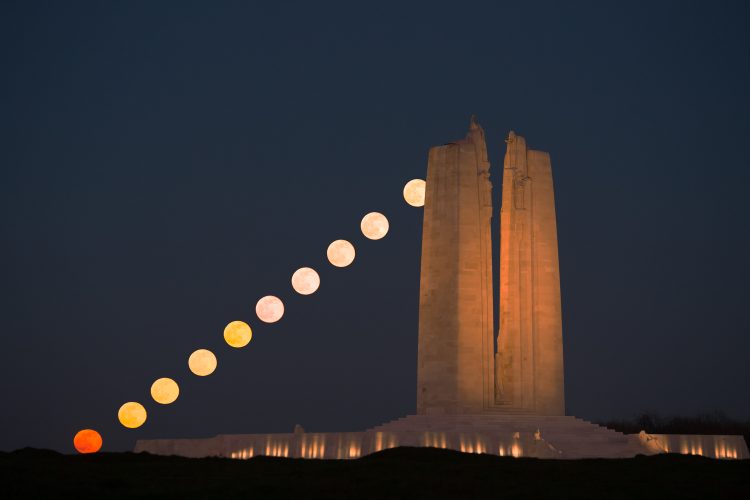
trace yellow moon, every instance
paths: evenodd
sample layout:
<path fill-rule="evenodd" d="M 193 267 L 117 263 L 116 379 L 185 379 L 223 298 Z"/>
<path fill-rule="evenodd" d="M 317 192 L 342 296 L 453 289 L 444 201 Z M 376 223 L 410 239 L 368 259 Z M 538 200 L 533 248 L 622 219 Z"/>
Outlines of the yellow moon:
<path fill-rule="evenodd" d="M 207 376 L 213 373 L 217 366 L 217 360 L 215 355 L 210 351 L 206 349 L 198 349 L 190 355 L 188 362 L 191 372 L 198 376 Z"/>
<path fill-rule="evenodd" d="M 261 321 L 268 323 L 274 323 L 281 319 L 284 313 L 284 303 L 277 297 L 268 295 L 261 298 L 256 305 L 256 314 Z"/>
<path fill-rule="evenodd" d="M 376 212 L 371 212 L 364 216 L 361 222 L 361 231 L 366 237 L 372 240 L 378 240 L 384 237 L 387 233 L 389 229 L 389 223 L 387 218 L 383 214 Z"/>
<path fill-rule="evenodd" d="M 403 191 L 403 195 L 406 202 L 410 205 L 416 207 L 420 207 L 424 206 L 425 198 L 426 182 L 421 179 L 413 179 L 406 184 Z"/>
<path fill-rule="evenodd" d="M 147 413 L 144 407 L 140 403 L 134 402 L 127 402 L 121 406 L 118 412 L 118 419 L 122 425 L 128 428 L 138 428 L 147 420 Z"/>
<path fill-rule="evenodd" d="M 159 378 L 151 385 L 151 395 L 155 402 L 166 405 L 172 403 L 179 397 L 179 386 L 173 379 L 167 378 Z"/>
<path fill-rule="evenodd" d="M 248 324 L 242 321 L 232 321 L 224 328 L 224 338 L 228 345 L 237 348 L 241 348 L 247 345 L 252 338 L 252 330 Z"/>
<path fill-rule="evenodd" d="M 292 285 L 296 292 L 303 295 L 309 295 L 315 292 L 319 288 L 320 282 L 320 278 L 318 274 L 314 269 L 308 267 L 304 267 L 296 270 L 291 279 Z"/>
<path fill-rule="evenodd" d="M 345 267 L 351 264 L 355 257 L 355 250 L 352 244 L 345 240 L 336 240 L 330 244 L 327 250 L 327 258 L 331 264 L 337 267 Z"/>

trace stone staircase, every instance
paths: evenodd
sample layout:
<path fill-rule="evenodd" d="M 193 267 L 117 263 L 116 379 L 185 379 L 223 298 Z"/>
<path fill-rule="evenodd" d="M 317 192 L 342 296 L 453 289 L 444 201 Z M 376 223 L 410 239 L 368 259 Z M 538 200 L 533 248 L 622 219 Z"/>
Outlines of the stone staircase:
<path fill-rule="evenodd" d="M 650 453 L 646 447 L 641 444 L 637 436 L 623 434 L 587 421 L 570 416 L 551 416 L 535 415 L 522 412 L 499 411 L 500 409 L 479 414 L 437 415 L 409 415 L 372 428 L 367 432 L 387 432 L 405 434 L 442 432 L 452 434 L 478 435 L 511 439 L 517 432 L 526 436 L 533 435 L 538 430 L 541 435 L 541 439 L 557 451 L 561 458 L 621 458 Z"/>

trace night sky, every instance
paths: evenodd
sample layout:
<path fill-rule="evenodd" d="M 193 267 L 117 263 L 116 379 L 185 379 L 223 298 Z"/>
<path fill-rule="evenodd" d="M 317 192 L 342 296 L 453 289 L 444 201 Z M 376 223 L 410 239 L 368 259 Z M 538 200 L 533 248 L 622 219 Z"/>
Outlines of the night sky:
<path fill-rule="evenodd" d="M 750 251 L 750 96 L 750 9 L 747 2 L 487 3 L 233 2 L 17 2 L 0 3 L 0 254 L 1 450 L 32 446 L 72 452 L 73 433 L 89 426 L 102 432 L 105 450 L 129 450 L 138 438 L 206 437 L 221 433 L 290 432 L 297 422 L 310 431 L 359 431 L 415 411 L 421 209 L 408 206 L 401 195 L 405 181 L 425 176 L 428 148 L 464 137 L 473 112 L 486 130 L 497 212 L 506 132 L 513 129 L 535 149 L 550 151 L 555 182 L 561 267 L 567 413 L 588 419 L 627 418 L 645 410 L 682 416 L 717 410 L 736 418 L 750 418 L 748 379 Z M 281 296 L 288 309 L 280 323 L 264 326 L 254 316 L 254 303 L 266 293 Z M 319 269 L 323 285 L 312 297 L 297 296 L 290 287 L 291 272 L 304 265 Z M 201 346 L 216 351 L 220 364 L 214 375 L 199 379 L 188 372 L 186 357 Z M 354 265 L 339 270 L 326 262 L 325 247 L 338 237 L 351 240 L 358 251 Z M 390 218 L 391 230 L 383 241 L 367 241 L 358 230 L 361 216 L 376 209 Z M 176 379 L 183 389 L 177 403 L 159 407 L 147 394 L 152 381 L 164 375 Z M 254 328 L 254 339 L 245 349 L 230 349 L 221 338 L 224 324 L 241 318 Z M 118 425 L 116 411 L 126 401 L 143 401 L 150 413 L 145 426 L 131 431 Z"/>

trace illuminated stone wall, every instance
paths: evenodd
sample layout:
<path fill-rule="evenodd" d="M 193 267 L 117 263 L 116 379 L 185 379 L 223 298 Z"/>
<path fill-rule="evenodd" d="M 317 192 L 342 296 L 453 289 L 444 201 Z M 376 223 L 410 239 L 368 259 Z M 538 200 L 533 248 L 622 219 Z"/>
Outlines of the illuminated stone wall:
<path fill-rule="evenodd" d="M 502 202 L 500 220 L 499 346 L 496 361 L 496 400 L 500 406 L 549 415 L 565 415 L 560 282 L 554 193 L 550 159 L 547 153 L 528 149 L 524 138 L 511 132 L 508 137 L 504 164 Z"/>
<path fill-rule="evenodd" d="M 645 434 L 625 435 L 573 417 L 561 416 L 457 415 L 411 415 L 362 432 L 336 433 L 307 433 L 300 431 L 284 434 L 246 434 L 222 435 L 205 439 L 139 440 L 134 451 L 163 455 L 176 455 L 196 458 L 214 456 L 239 459 L 247 459 L 258 456 L 318 459 L 352 459 L 399 446 L 440 448 L 470 453 L 479 453 L 503 456 L 557 459 L 604 458 L 629 458 L 640 454 L 647 455 L 666 453 L 692 454 L 721 459 L 743 459 L 750 458 L 746 444 L 741 436 L 655 435 Z"/>
<path fill-rule="evenodd" d="M 472 413 L 492 405 L 494 397 L 494 360 L 491 237 L 490 220 L 492 212 L 491 189 L 484 132 L 473 119 L 466 139 L 430 149 L 429 153 L 424 211 L 420 291 L 417 406 L 418 413 Z"/>

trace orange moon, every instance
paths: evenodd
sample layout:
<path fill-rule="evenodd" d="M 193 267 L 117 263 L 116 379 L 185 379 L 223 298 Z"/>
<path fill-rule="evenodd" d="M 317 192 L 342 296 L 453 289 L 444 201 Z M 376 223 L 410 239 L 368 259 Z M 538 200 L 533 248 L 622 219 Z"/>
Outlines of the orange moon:
<path fill-rule="evenodd" d="M 152 398 L 158 403 L 164 405 L 173 403 L 179 397 L 179 386 L 173 379 L 167 378 L 160 378 L 153 383 L 150 390 Z"/>
<path fill-rule="evenodd" d="M 421 179 L 413 179 L 406 184 L 403 190 L 403 195 L 406 202 L 410 205 L 416 207 L 420 207 L 424 206 L 425 200 L 426 182 Z"/>
<path fill-rule="evenodd" d="M 82 429 L 74 437 L 73 441 L 75 449 L 80 453 L 85 454 L 98 452 L 102 446 L 102 437 L 97 431 L 90 429 Z"/>
<path fill-rule="evenodd" d="M 128 428 L 138 428 L 147 420 L 147 413 L 144 407 L 139 402 L 127 402 L 121 406 L 118 412 L 118 419 L 122 425 Z"/>
<path fill-rule="evenodd" d="M 389 229 L 389 223 L 387 218 L 383 214 L 376 212 L 371 212 L 364 216 L 361 222 L 361 231 L 366 237 L 372 240 L 378 240 L 384 237 L 387 233 Z"/>
<path fill-rule="evenodd" d="M 284 313 L 284 303 L 277 297 L 269 295 L 261 298 L 256 305 L 256 314 L 261 321 L 268 323 L 274 323 L 281 319 Z"/>
<path fill-rule="evenodd" d="M 304 267 L 297 270 L 293 275 L 291 280 L 294 290 L 298 293 L 304 295 L 309 295 L 315 292 L 319 288 L 320 282 L 320 278 L 318 274 L 314 269 L 308 267 Z"/>
<path fill-rule="evenodd" d="M 224 328 L 224 338 L 227 344 L 235 348 L 241 348 L 247 345 L 252 340 L 252 330 L 248 324 L 242 321 L 232 321 Z"/>
<path fill-rule="evenodd" d="M 215 355 L 210 351 L 206 349 L 198 349 L 191 354 L 188 361 L 189 368 L 191 372 L 198 376 L 207 376 L 213 373 L 217 366 L 217 360 Z"/>
<path fill-rule="evenodd" d="M 345 240 L 336 240 L 330 244 L 327 250 L 327 258 L 331 264 L 337 267 L 345 267 L 351 264 L 355 257 L 355 250 L 352 244 Z"/>

